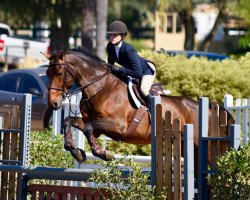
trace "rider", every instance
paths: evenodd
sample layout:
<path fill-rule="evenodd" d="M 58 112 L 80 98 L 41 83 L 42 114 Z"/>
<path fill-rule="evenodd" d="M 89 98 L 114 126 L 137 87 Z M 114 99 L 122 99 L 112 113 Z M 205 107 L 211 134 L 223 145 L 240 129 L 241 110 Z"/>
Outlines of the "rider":
<path fill-rule="evenodd" d="M 154 64 L 148 60 L 138 56 L 136 50 L 129 44 L 124 41 L 128 31 L 126 24 L 121 21 L 113 21 L 108 27 L 109 43 L 107 44 L 108 62 L 110 65 L 112 71 L 119 76 L 131 76 L 132 78 L 139 79 L 141 83 L 140 89 L 146 100 L 149 108 L 151 107 L 151 95 L 149 91 L 154 81 L 156 70 Z M 123 67 L 115 67 L 114 64 L 115 62 L 121 65 Z"/>

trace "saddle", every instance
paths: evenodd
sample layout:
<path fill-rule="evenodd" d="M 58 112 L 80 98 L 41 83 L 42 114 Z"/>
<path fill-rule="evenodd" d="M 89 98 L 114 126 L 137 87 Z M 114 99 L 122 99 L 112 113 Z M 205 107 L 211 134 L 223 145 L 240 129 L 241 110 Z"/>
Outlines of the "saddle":
<path fill-rule="evenodd" d="M 143 106 L 148 106 L 146 102 L 145 97 L 141 92 L 140 87 L 140 82 L 131 78 L 132 77 L 128 77 L 128 86 L 129 92 L 137 108 L 139 108 Z M 162 94 L 167 94 L 163 92 L 165 91 L 164 90 L 163 85 L 160 83 L 156 83 L 152 85 L 150 90 L 150 94 L 154 96 L 158 96 Z"/>
<path fill-rule="evenodd" d="M 138 99 L 142 104 L 142 105 L 147 106 L 147 103 L 146 102 L 145 97 L 141 92 L 140 88 L 140 84 L 138 82 L 137 84 L 133 84 L 133 87 L 132 87 L 135 94 Z M 161 96 L 159 95 L 164 94 L 163 89 L 163 85 L 160 83 L 156 83 L 152 85 L 150 90 L 150 94 L 152 94 L 154 96 Z"/>
<path fill-rule="evenodd" d="M 128 87 L 129 93 L 133 100 L 137 108 L 134 114 L 132 121 L 129 126 L 125 134 L 124 133 L 124 137 L 127 137 L 132 136 L 135 131 L 140 123 L 141 120 L 147 109 L 147 104 L 144 96 L 141 92 L 140 87 L 140 83 L 130 77 L 128 77 Z M 170 91 L 165 92 L 163 89 L 163 85 L 160 83 L 156 83 L 151 86 L 150 93 L 155 96 L 159 96 L 163 94 L 167 95 L 171 93 Z M 147 113 L 150 115 L 150 112 Z"/>

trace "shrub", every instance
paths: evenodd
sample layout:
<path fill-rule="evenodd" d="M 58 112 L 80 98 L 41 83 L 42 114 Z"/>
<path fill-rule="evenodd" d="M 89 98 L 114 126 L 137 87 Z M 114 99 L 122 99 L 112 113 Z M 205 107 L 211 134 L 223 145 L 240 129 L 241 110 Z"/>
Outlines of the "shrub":
<path fill-rule="evenodd" d="M 222 104 L 224 95 L 228 93 L 232 94 L 236 98 L 246 98 L 250 97 L 250 90 L 247 86 L 250 84 L 250 80 L 247 75 L 250 74 L 250 53 L 237 59 L 226 59 L 222 61 L 213 61 L 203 58 L 191 57 L 189 59 L 182 55 L 171 56 L 163 53 L 159 53 L 148 50 L 140 51 L 140 55 L 150 60 L 155 63 L 157 71 L 156 78 L 158 81 L 162 82 L 166 89 L 170 89 L 172 91 L 172 95 L 181 95 L 188 96 L 196 100 L 202 96 L 210 97 L 208 98 L 211 100 Z"/>
<path fill-rule="evenodd" d="M 59 134 L 57 135 L 53 135 L 52 133 L 52 129 L 45 129 L 45 130 L 37 132 L 31 132 L 30 147 L 30 165 L 33 166 L 47 166 L 61 168 L 72 168 L 73 166 L 73 160 L 71 154 L 65 151 L 64 148 L 64 142 L 63 135 Z M 28 182 L 38 184 L 44 184 L 61 185 L 63 182 L 59 180 L 39 180 L 33 179 Z"/>
<path fill-rule="evenodd" d="M 46 129 L 43 131 L 35 132 L 31 132 L 30 147 L 30 165 L 33 166 L 47 166 L 54 167 L 69 168 L 73 167 L 73 162 L 71 154 L 65 151 L 64 148 L 64 142 L 63 135 L 59 134 L 57 135 L 53 135 L 51 129 Z"/>
<path fill-rule="evenodd" d="M 213 197 L 218 200 L 232 199 L 245 200 L 250 199 L 250 143 L 242 148 L 238 151 L 234 149 L 226 153 L 225 155 L 218 158 L 218 173 L 211 175 L 209 181 L 212 187 Z"/>
<path fill-rule="evenodd" d="M 102 161 L 103 168 L 95 170 L 92 174 L 90 181 L 92 181 L 97 185 L 95 190 L 101 193 L 103 188 L 107 189 L 110 194 L 109 199 L 131 200 L 135 200 L 139 199 L 141 200 L 162 199 L 166 199 L 166 194 L 165 196 L 163 192 L 161 196 L 155 198 L 154 196 L 155 192 L 155 188 L 148 185 L 149 178 L 150 174 L 148 173 L 143 173 L 141 168 L 131 157 L 126 163 L 125 161 L 126 157 L 130 155 L 128 148 L 124 154 L 123 158 L 120 160 L 115 160 L 107 162 Z M 128 177 L 126 178 L 120 169 L 124 169 L 128 171 Z"/>

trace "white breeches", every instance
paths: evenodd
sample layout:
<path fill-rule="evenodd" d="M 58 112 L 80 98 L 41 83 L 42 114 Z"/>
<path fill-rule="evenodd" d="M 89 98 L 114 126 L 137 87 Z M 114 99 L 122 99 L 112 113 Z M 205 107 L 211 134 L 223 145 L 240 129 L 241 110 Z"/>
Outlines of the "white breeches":
<path fill-rule="evenodd" d="M 154 81 L 156 73 L 155 67 L 152 63 L 148 62 L 148 65 L 153 69 L 155 73 L 152 75 L 145 75 L 142 77 L 141 84 L 140 88 L 143 95 L 146 96 L 149 94 L 149 91 Z"/>

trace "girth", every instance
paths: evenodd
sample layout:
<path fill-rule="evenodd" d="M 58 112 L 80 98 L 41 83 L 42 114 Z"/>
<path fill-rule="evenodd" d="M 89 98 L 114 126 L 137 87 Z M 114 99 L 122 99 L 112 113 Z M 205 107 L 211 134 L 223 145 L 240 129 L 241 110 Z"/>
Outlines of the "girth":
<path fill-rule="evenodd" d="M 146 111 L 146 107 L 142 106 L 144 107 L 141 107 L 135 111 L 132 121 L 129 126 L 126 132 L 123 136 L 125 138 L 132 136 L 134 132 L 135 132 L 141 121 L 141 120 L 145 113 L 147 113 Z"/>

